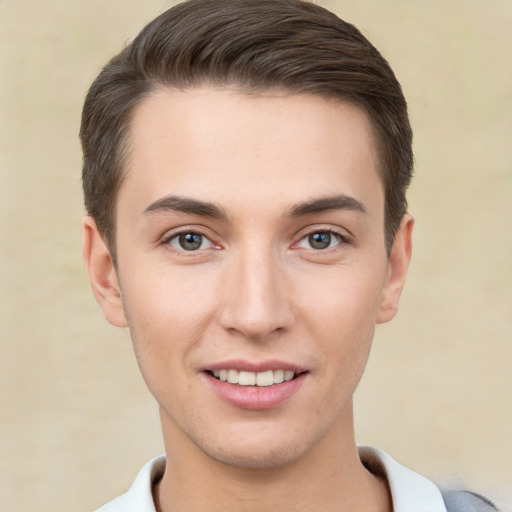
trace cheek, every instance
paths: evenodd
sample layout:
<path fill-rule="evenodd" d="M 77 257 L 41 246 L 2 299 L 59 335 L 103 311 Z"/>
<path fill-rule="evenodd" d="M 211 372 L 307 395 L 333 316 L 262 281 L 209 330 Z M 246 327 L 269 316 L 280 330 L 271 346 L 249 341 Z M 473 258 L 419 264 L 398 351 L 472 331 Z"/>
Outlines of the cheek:
<path fill-rule="evenodd" d="M 365 271 L 357 272 L 340 272 L 336 275 L 324 280 L 317 279 L 312 282 L 303 282 L 303 287 L 309 291 L 302 294 L 304 301 L 301 309 L 305 312 L 302 316 L 311 334 L 320 346 L 320 352 L 324 357 L 347 367 L 343 370 L 359 372 L 366 362 L 373 337 L 376 319 L 379 311 L 382 288 L 380 284 L 382 277 L 378 272 L 370 272 L 367 267 Z"/>
<path fill-rule="evenodd" d="M 367 330 L 367 325 L 374 325 L 378 314 L 381 300 L 383 278 L 381 273 L 367 267 L 362 269 L 346 268 L 341 268 L 336 272 L 325 273 L 325 275 L 297 276 L 297 280 L 300 284 L 295 291 L 294 296 L 302 298 L 303 304 L 302 308 L 311 312 L 311 317 L 319 319 L 320 329 L 322 321 L 325 328 L 339 328 L 341 333 L 348 330 L 354 332 Z"/>
<path fill-rule="evenodd" d="M 139 273 L 134 270 L 134 276 L 122 283 L 125 308 L 130 324 L 146 329 L 150 332 L 154 329 L 165 329 L 170 334 L 184 330 L 188 331 L 195 328 L 202 323 L 202 317 L 211 314 L 213 287 L 212 275 L 189 268 L 176 268 L 161 266 Z"/>
<path fill-rule="evenodd" d="M 122 288 L 125 313 L 127 317 L 136 357 L 146 382 L 152 391 L 162 383 L 170 371 L 177 373 L 185 370 L 189 355 L 199 343 L 215 312 L 214 307 L 215 303 L 211 286 L 203 290 L 197 280 L 192 281 L 181 273 L 161 270 L 150 275 L 135 274 Z"/>

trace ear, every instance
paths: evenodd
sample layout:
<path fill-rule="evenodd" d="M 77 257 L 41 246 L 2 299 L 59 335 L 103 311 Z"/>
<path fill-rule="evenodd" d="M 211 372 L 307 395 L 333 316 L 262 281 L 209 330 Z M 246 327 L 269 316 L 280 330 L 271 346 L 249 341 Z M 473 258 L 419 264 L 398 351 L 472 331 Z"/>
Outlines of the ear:
<path fill-rule="evenodd" d="M 381 304 L 379 313 L 377 319 L 377 323 L 384 323 L 389 321 L 396 315 L 400 298 L 404 284 L 406 275 L 412 252 L 412 236 L 414 224 L 414 218 L 407 213 L 403 218 L 396 234 L 388 261 L 388 273 L 386 282 L 383 289 Z"/>
<path fill-rule="evenodd" d="M 86 269 L 91 286 L 96 299 L 101 307 L 106 318 L 111 324 L 120 327 L 126 327 L 128 324 L 125 316 L 124 311 L 119 283 L 114 265 L 109 251 L 92 217 L 87 216 L 83 219 L 82 226 L 82 251 Z"/>

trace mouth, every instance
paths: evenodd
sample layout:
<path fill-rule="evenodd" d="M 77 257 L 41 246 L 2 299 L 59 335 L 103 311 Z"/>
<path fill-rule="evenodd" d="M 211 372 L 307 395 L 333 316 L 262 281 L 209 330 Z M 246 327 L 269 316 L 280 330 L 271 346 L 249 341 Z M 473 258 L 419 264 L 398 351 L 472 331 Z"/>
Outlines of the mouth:
<path fill-rule="evenodd" d="M 240 371 L 236 369 L 229 368 L 227 369 L 206 370 L 207 374 L 220 381 L 241 386 L 246 386 L 267 387 L 293 380 L 305 372 L 297 372 L 286 369 L 269 370 L 257 372 L 247 371 Z"/>
<path fill-rule="evenodd" d="M 266 410 L 274 408 L 286 403 L 296 395 L 308 379 L 309 371 L 301 367 L 277 360 L 255 363 L 242 360 L 233 360 L 219 363 L 203 369 L 203 373 L 210 388 L 224 401 L 238 409 L 253 410 Z"/>

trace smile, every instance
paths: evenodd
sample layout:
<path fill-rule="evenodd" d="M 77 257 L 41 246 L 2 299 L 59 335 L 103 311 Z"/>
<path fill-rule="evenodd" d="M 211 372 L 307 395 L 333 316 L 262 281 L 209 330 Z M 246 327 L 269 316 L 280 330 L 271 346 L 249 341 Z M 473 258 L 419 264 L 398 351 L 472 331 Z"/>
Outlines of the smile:
<path fill-rule="evenodd" d="M 298 371 L 279 369 L 255 372 L 246 370 L 224 369 L 207 370 L 202 372 L 205 377 L 207 385 L 223 400 L 236 408 L 250 410 L 264 410 L 276 407 L 292 398 L 301 388 L 309 376 L 309 371 Z"/>
<path fill-rule="evenodd" d="M 263 387 L 270 386 L 292 380 L 296 375 L 295 371 L 281 369 L 258 372 L 244 371 L 239 371 L 235 369 L 221 369 L 219 370 L 208 371 L 208 373 L 220 381 L 227 382 L 231 384 L 237 384 L 240 386 L 254 386 Z"/>

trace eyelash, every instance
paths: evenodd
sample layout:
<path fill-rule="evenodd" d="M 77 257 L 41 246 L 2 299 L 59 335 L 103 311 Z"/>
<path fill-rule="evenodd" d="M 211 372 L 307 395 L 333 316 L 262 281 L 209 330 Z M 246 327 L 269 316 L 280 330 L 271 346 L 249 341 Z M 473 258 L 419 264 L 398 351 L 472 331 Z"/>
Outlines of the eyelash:
<path fill-rule="evenodd" d="M 196 229 L 184 229 L 180 231 L 171 233 L 162 240 L 162 245 L 171 246 L 178 252 L 193 254 L 212 248 L 219 249 L 219 245 L 212 241 L 210 237 L 200 230 Z M 303 247 L 303 249 L 316 252 L 327 252 L 332 250 L 336 250 L 339 246 L 352 244 L 351 239 L 344 233 L 331 229 L 317 229 L 306 233 L 298 241 L 293 244 L 292 248 L 300 247 L 299 244 L 310 237 L 319 234 L 327 235 L 331 237 L 333 236 L 339 240 L 334 246 L 325 248 Z M 210 246 L 202 249 L 200 248 L 188 250 L 182 247 L 180 248 L 173 246 L 172 242 L 175 240 L 179 243 L 179 238 L 185 235 L 197 235 L 201 237 L 201 246 L 206 239 L 209 242 Z"/>

